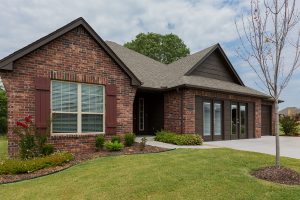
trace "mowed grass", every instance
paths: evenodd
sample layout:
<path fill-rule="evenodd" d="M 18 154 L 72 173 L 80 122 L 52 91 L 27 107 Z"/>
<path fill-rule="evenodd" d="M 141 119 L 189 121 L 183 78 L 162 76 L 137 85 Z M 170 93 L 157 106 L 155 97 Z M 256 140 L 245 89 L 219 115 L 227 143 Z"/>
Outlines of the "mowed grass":
<path fill-rule="evenodd" d="M 7 140 L 5 136 L 1 136 L 0 134 L 0 160 L 3 159 L 7 158 L 7 147 L 8 143 L 7 145 Z"/>
<path fill-rule="evenodd" d="M 100 158 L 85 162 L 61 172 L 51 175 L 32 180 L 12 184 L 0 185 L 0 195 L 1 199 L 156 199 L 252 199 L 299 199 L 300 195 L 300 186 L 287 186 L 259 180 L 249 175 L 250 170 L 265 166 L 273 165 L 274 157 L 269 155 L 256 153 L 224 149 L 204 149 L 200 150 L 184 149 L 176 150 L 155 154 L 133 155 L 109 157 Z M 300 160 L 284 158 L 282 160 L 282 164 L 300 172 Z"/>

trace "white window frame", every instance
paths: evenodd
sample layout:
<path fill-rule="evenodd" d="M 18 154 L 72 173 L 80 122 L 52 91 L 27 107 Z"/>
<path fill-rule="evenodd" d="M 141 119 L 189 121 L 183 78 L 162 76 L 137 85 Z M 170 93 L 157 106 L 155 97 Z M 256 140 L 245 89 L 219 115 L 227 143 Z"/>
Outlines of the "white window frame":
<path fill-rule="evenodd" d="M 52 119 L 52 115 L 55 113 L 68 114 L 77 114 L 77 132 L 73 133 L 53 133 L 53 125 L 52 120 L 51 121 L 51 135 L 55 136 L 68 135 L 75 135 L 73 134 L 80 135 L 94 135 L 105 134 L 105 115 L 106 111 L 105 110 L 105 87 L 104 85 L 96 84 L 92 84 L 75 82 L 67 81 L 55 80 L 51 80 L 50 93 L 50 107 L 51 119 Z M 58 82 L 64 82 L 73 83 L 77 84 L 77 112 L 68 112 L 54 111 L 53 113 L 52 106 L 52 85 L 53 81 Z M 82 93 L 81 91 L 82 85 L 95 85 L 102 86 L 103 88 L 103 113 L 86 112 L 82 112 L 82 101 L 81 96 L 82 98 Z M 102 132 L 82 132 L 82 116 L 83 114 L 87 114 L 94 115 L 92 114 L 98 115 L 102 114 L 103 118 L 103 127 Z"/>
<path fill-rule="evenodd" d="M 144 131 L 145 125 L 145 115 L 144 111 L 145 107 L 144 106 L 145 106 L 144 102 L 144 98 L 139 98 L 139 106 L 138 104 L 139 108 L 138 117 L 139 121 L 139 131 Z M 143 106 L 142 107 L 143 108 L 141 111 L 141 103 L 141 101 Z M 144 122 L 142 123 L 140 123 L 142 119 L 142 121 Z M 142 118 L 141 117 L 141 112 L 142 114 Z"/>

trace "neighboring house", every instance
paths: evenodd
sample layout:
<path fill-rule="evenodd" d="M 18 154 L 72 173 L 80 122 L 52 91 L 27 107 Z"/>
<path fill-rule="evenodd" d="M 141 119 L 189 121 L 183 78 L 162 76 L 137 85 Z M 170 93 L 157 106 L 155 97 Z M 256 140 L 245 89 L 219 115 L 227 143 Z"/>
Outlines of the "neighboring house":
<path fill-rule="evenodd" d="M 49 142 L 59 149 L 74 152 L 84 152 L 94 149 L 95 135 L 100 134 L 110 135 L 131 132 L 138 134 L 153 134 L 158 130 L 164 129 L 181 133 L 196 133 L 202 135 L 205 140 L 227 140 L 259 137 L 263 135 L 270 135 L 274 129 L 274 114 L 273 103 L 267 95 L 245 86 L 219 44 L 213 46 L 174 62 L 168 65 L 163 64 L 112 42 L 104 42 L 83 18 L 79 18 L 50 34 L 4 58 L 0 62 L 0 74 L 8 95 L 8 120 L 9 124 L 8 143 L 10 156 L 18 153 L 17 136 L 11 132 L 17 121 L 27 115 L 32 115 L 38 128 L 46 129 L 51 115 L 52 121 Z"/>
<path fill-rule="evenodd" d="M 299 120 L 300 108 L 292 107 L 287 107 L 285 108 L 280 111 L 279 110 L 279 115 L 282 116 L 288 116 L 293 118 L 297 120 Z"/>

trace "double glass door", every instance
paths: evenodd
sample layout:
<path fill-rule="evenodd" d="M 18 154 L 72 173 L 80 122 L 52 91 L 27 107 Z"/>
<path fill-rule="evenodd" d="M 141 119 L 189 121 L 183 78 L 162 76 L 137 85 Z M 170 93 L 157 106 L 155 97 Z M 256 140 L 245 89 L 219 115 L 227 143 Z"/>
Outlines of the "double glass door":
<path fill-rule="evenodd" d="M 247 138 L 247 109 L 246 104 L 242 103 L 232 103 L 231 106 L 231 139 L 242 139 Z"/>
<path fill-rule="evenodd" d="M 217 140 L 221 140 L 222 138 L 222 128 L 223 114 L 222 109 L 223 111 L 222 104 L 223 105 L 221 101 L 209 100 L 207 100 L 203 102 L 203 136 L 205 141 Z"/>

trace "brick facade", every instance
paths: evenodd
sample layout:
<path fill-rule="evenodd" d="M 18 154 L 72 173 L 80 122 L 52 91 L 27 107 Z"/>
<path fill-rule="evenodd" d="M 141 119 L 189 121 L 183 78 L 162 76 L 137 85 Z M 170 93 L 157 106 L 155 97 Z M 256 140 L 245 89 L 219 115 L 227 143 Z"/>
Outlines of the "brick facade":
<path fill-rule="evenodd" d="M 189 89 L 184 89 L 176 90 L 165 93 L 164 99 L 165 101 L 164 110 L 165 114 L 164 123 L 164 129 L 174 131 L 178 133 L 196 133 L 195 120 L 195 97 L 198 96 L 210 98 L 215 98 L 237 102 L 247 102 L 254 103 L 255 107 L 254 109 L 255 115 L 255 137 L 261 137 L 261 106 L 262 102 L 259 98 L 251 97 L 247 96 L 235 95 L 227 93 L 217 92 L 210 91 L 198 89 Z M 274 131 L 274 109 L 273 109 L 272 127 L 272 131 Z"/>
<path fill-rule="evenodd" d="M 120 134 L 133 131 L 132 123 L 133 103 L 136 91 L 135 87 L 131 86 L 131 80 L 109 55 L 102 49 L 82 26 L 80 26 L 19 59 L 14 62 L 14 72 L 1 71 L 0 75 L 4 84 L 8 97 L 8 147 L 9 155 L 14 157 L 18 152 L 18 146 L 15 140 L 16 136 L 11 132 L 16 122 L 28 115 L 35 116 L 35 98 L 34 94 L 35 90 L 34 83 L 35 77 L 48 77 L 53 79 L 100 84 L 117 84 L 117 127 L 116 134 Z M 86 135 L 84 136 L 74 135 L 72 136 L 51 136 L 49 142 L 59 149 L 68 150 L 72 152 L 80 152 L 88 151 L 94 148 L 95 135 Z"/>

